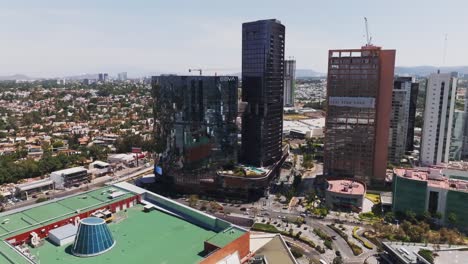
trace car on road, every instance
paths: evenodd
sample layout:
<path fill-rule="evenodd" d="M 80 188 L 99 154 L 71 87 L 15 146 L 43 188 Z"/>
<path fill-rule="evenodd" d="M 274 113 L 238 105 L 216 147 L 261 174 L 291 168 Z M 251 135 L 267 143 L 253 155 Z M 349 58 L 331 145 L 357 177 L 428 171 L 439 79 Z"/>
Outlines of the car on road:
<path fill-rule="evenodd" d="M 242 207 L 238 210 L 243 211 L 247 211 L 247 208 L 243 207 Z"/>
<path fill-rule="evenodd" d="M 334 240 L 336 240 L 336 236 L 334 235 L 330 237 Z"/>

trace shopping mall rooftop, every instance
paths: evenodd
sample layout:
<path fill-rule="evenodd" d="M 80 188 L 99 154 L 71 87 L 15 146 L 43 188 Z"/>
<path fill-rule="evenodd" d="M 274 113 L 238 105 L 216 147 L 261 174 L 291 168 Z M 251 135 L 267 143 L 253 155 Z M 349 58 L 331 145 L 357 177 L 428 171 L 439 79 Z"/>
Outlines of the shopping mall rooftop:
<path fill-rule="evenodd" d="M 119 183 L 114 185 L 80 194 L 0 214 L 0 263 L 22 264 L 39 263 L 53 264 L 58 263 L 76 264 L 95 263 L 103 264 L 144 263 L 150 259 L 152 263 L 205 263 L 235 257 L 238 262 L 249 253 L 249 232 L 222 220 L 127 183 Z M 89 257 L 79 257 L 72 254 L 73 238 L 61 246 L 54 243 L 49 235 L 50 231 L 64 229 L 63 226 L 80 225 L 80 220 L 91 216 L 104 218 L 115 242 L 115 246 L 100 255 Z"/>

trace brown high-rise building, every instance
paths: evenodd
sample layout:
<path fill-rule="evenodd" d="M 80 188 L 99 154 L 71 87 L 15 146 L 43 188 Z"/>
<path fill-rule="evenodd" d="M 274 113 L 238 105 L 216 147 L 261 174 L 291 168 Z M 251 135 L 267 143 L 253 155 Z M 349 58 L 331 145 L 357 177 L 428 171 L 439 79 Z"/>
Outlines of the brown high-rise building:
<path fill-rule="evenodd" d="M 324 174 L 329 176 L 346 177 L 352 177 L 364 181 L 368 184 L 374 184 L 383 183 L 386 175 L 389 129 L 390 123 L 395 56 L 396 50 L 384 50 L 377 46 L 367 45 L 360 49 L 338 50 L 329 50 L 329 57 L 327 91 L 327 100 L 328 104 L 325 133 L 324 166 Z"/>

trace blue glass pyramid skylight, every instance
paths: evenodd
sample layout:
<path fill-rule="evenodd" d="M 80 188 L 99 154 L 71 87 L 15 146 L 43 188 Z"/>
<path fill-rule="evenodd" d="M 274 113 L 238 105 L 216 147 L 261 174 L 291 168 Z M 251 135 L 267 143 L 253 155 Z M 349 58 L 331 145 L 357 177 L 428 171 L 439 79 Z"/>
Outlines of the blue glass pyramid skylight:
<path fill-rule="evenodd" d="M 111 233 L 107 225 L 103 219 L 95 217 L 89 217 L 81 220 L 80 222 L 73 246 L 72 251 L 73 254 L 80 257 L 89 257 L 98 255 L 106 252 L 112 248 L 116 243 L 113 238 Z"/>

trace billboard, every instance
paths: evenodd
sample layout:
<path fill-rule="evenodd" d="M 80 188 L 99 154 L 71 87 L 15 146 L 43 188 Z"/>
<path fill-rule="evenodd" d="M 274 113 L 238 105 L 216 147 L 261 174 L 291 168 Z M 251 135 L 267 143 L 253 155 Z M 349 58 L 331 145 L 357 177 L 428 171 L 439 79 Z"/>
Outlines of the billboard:
<path fill-rule="evenodd" d="M 141 153 L 142 151 L 142 149 L 138 147 L 132 147 L 132 153 Z"/>
<path fill-rule="evenodd" d="M 154 169 L 154 173 L 155 175 L 159 175 L 162 176 L 162 167 L 155 165 Z"/>
<path fill-rule="evenodd" d="M 329 97 L 329 100 L 328 105 L 335 106 L 347 107 L 360 108 L 375 108 L 375 98 L 371 97 Z"/>

